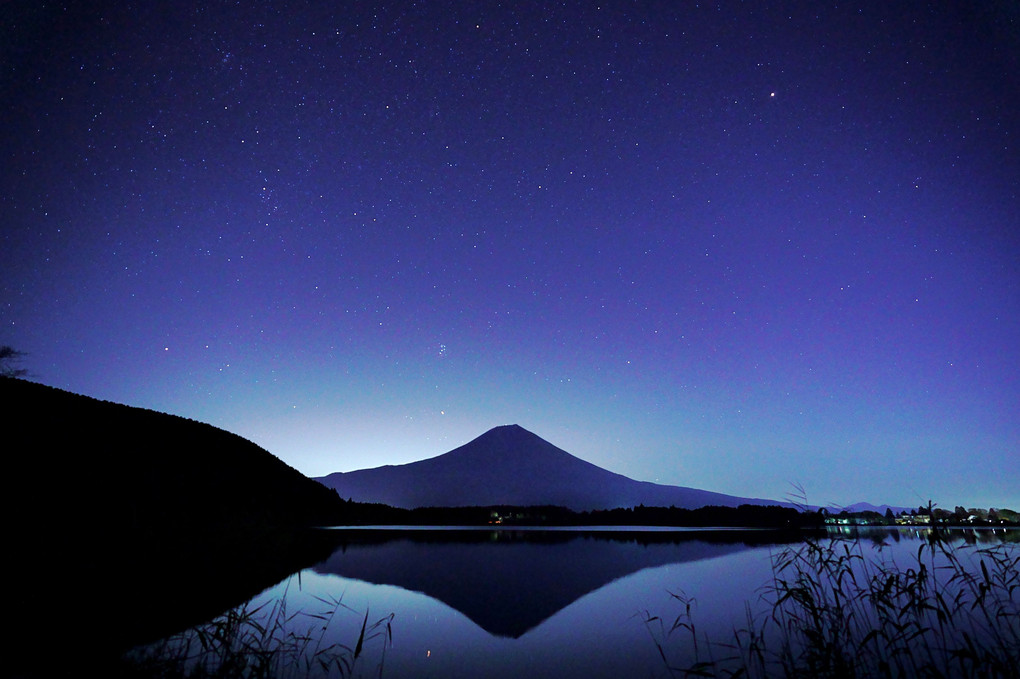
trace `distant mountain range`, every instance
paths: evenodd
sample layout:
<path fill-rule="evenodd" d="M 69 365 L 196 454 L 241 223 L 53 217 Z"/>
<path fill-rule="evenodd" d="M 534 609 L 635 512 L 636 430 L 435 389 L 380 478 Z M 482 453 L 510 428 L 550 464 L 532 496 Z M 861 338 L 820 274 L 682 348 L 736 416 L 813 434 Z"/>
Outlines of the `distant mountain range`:
<path fill-rule="evenodd" d="M 829 511 L 833 513 L 837 513 L 841 511 L 846 511 L 851 513 L 855 513 L 867 511 L 883 514 L 889 509 L 896 515 L 904 513 L 909 513 L 913 508 L 886 504 L 876 505 L 866 502 L 858 502 L 846 507 L 828 507 Z"/>
<path fill-rule="evenodd" d="M 692 509 L 710 505 L 734 507 L 744 504 L 771 505 L 787 504 L 773 500 L 739 497 L 693 488 L 638 481 L 604 469 L 572 455 L 518 425 L 507 425 L 494 428 L 468 443 L 438 457 L 407 464 L 331 474 L 316 479 L 327 487 L 335 489 L 341 498 L 408 508 L 435 506 L 554 505 L 581 511 L 643 505 Z"/>

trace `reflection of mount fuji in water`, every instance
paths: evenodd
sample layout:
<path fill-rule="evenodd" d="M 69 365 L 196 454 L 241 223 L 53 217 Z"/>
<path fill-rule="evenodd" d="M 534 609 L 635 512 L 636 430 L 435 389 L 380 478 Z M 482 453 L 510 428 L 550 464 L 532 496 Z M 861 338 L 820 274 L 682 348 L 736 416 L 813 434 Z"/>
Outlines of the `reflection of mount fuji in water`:
<path fill-rule="evenodd" d="M 457 610 L 493 635 L 518 638 L 579 598 L 631 573 L 647 568 L 712 558 L 760 545 L 781 543 L 797 539 L 769 531 L 695 531 L 680 533 L 540 531 L 494 531 L 476 530 L 412 531 L 360 530 L 345 532 L 342 544 L 329 559 L 315 566 L 314 571 L 420 592 Z"/>

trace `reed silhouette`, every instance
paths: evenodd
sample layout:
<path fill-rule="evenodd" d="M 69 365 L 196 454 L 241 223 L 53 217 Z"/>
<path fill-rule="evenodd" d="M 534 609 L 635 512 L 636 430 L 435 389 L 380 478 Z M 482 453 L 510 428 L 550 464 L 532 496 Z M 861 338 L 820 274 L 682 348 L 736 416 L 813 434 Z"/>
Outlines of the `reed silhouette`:
<path fill-rule="evenodd" d="M 945 531 L 932 531 L 908 564 L 899 564 L 883 558 L 867 556 L 862 547 L 864 533 L 809 540 L 782 550 L 773 561 L 774 580 L 761 592 L 768 611 L 762 616 L 748 615 L 747 624 L 727 640 L 707 639 L 698 631 L 693 599 L 680 592 L 673 595 L 682 610 L 671 622 L 649 614 L 645 622 L 670 673 L 673 677 L 935 677 L 1011 679 L 1020 676 L 1020 550 L 1014 541 L 988 545 L 969 544 Z M 690 656 L 678 661 L 680 648 L 690 649 Z"/>

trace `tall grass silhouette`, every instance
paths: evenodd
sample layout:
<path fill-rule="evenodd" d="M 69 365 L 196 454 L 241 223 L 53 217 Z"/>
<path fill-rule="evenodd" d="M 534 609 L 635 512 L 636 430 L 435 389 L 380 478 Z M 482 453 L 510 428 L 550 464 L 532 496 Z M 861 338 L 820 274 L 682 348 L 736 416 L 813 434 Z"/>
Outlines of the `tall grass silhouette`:
<path fill-rule="evenodd" d="M 255 607 L 245 604 L 231 609 L 210 621 L 128 654 L 122 661 L 120 676 L 137 677 L 211 679 L 285 679 L 301 677 L 351 677 L 368 644 L 377 640 L 381 645 L 378 673 L 382 677 L 386 649 L 392 641 L 393 613 L 371 623 L 366 610 L 361 620 L 360 632 L 352 645 L 327 642 L 329 628 L 339 614 L 360 614 L 344 604 L 341 598 L 315 598 L 322 606 L 321 610 L 289 612 L 287 606 L 289 583 L 283 595 L 271 602 Z"/>
<path fill-rule="evenodd" d="M 858 538 L 836 535 L 785 549 L 773 557 L 773 579 L 761 591 L 765 612 L 754 615 L 749 603 L 746 626 L 735 630 L 730 640 L 707 639 L 696 627 L 695 600 L 680 593 L 672 595 L 683 609 L 671 622 L 646 613 L 645 622 L 672 677 L 885 677 L 1020 678 L 1020 547 L 1007 543 L 979 547 L 953 543 L 943 532 L 931 531 L 908 563 L 898 564 L 879 547 L 876 557 L 866 555 Z M 673 659 L 685 655 L 682 663 Z"/>

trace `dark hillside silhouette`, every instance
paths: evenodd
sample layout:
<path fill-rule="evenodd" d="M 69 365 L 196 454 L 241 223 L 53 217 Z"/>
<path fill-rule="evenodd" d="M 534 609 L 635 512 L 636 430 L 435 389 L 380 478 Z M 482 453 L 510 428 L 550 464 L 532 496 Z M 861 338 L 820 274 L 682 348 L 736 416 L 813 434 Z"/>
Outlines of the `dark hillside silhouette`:
<path fill-rule="evenodd" d="M 238 436 L 212 426 L 184 418 L 97 400 L 22 380 L 2 380 L 0 390 L 8 425 L 6 462 L 8 474 L 38 488 L 29 503 L 14 508 L 20 523 L 39 524 L 56 521 L 92 521 L 91 532 L 177 530 L 187 525 L 189 531 L 254 530 L 321 524 L 336 520 L 341 504 L 336 496 L 258 446 Z"/>
<path fill-rule="evenodd" d="M 304 527 L 339 522 L 344 505 L 336 495 L 251 442 L 209 425 L 152 411 L 101 401 L 22 380 L 2 379 L 0 385 L 6 428 L 4 444 L 4 514 L 9 531 L 8 565 L 26 579 L 12 588 L 19 633 L 39 638 L 18 639 L 18 644 L 53 643 L 46 630 L 74 624 L 74 639 L 94 649 L 94 636 L 114 646 L 141 641 L 215 615 L 301 567 L 329 554 L 329 548 Z M 74 619 L 61 619 L 60 611 L 74 609 Z"/>

